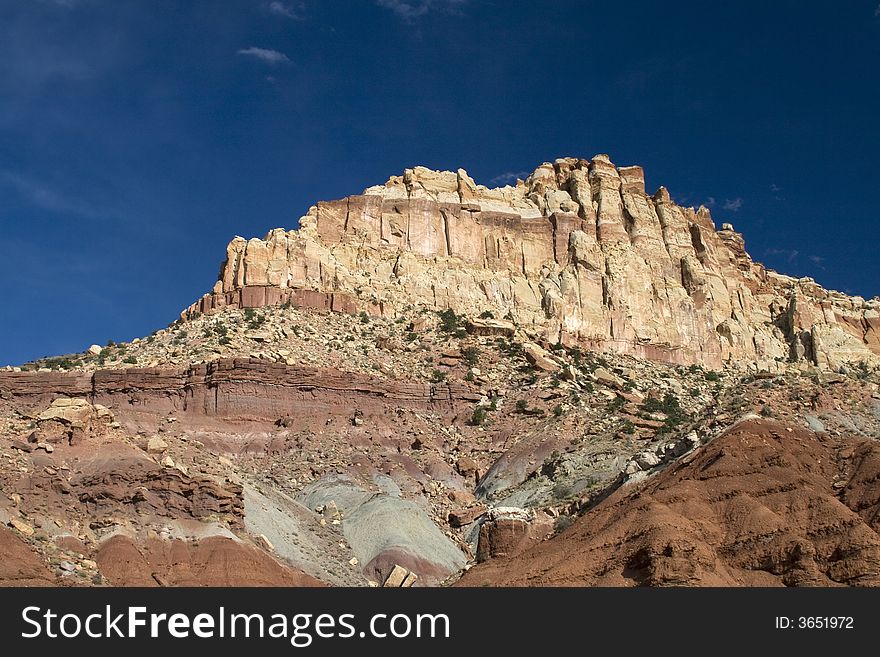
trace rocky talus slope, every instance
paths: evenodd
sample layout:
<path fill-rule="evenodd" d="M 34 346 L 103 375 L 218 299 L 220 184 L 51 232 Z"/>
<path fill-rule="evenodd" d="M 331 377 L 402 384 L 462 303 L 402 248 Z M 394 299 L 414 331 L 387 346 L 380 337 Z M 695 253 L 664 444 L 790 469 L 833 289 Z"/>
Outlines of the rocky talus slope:
<path fill-rule="evenodd" d="M 183 314 L 289 303 L 301 307 L 396 317 L 405 307 L 416 306 L 476 315 L 486 310 L 538 331 L 546 341 L 687 364 L 696 363 L 715 368 L 728 361 L 753 361 L 766 369 L 781 361 L 804 359 L 825 368 L 880 355 L 880 302 L 827 291 L 810 279 L 795 279 L 766 269 L 747 255 L 741 235 L 725 224 L 718 231 L 707 209 L 678 206 L 662 186 L 652 197 L 646 194 L 642 168 L 635 166 L 616 168 L 605 155 L 588 160 L 566 158 L 543 164 L 518 185 L 492 189 L 476 185 L 466 172 L 433 171 L 419 166 L 355 196 L 316 204 L 299 221 L 299 230 L 274 229 L 261 240 L 236 237 L 230 244 L 215 288 Z"/>
<path fill-rule="evenodd" d="M 313 207 L 294 231 L 274 230 L 263 240 L 232 240 L 216 288 L 166 328 L 127 343 L 115 343 L 0 370 L 0 545 L 7 557 L 0 566 L 0 583 L 31 585 L 285 585 L 301 586 L 568 585 L 877 585 L 880 581 L 877 474 L 880 414 L 877 302 L 852 298 L 769 271 L 750 260 L 730 226 L 716 230 L 707 211 L 677 207 L 664 190 L 648 198 L 637 166 L 619 169 L 599 157 L 543 165 L 523 183 L 491 191 L 465 175 L 417 168 L 363 194 Z"/>

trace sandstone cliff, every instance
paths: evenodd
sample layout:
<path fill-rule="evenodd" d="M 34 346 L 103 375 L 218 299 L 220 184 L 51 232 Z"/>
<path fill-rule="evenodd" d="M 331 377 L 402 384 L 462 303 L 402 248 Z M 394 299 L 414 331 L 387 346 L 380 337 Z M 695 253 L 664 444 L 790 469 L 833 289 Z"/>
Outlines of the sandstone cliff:
<path fill-rule="evenodd" d="M 183 313 L 183 317 L 235 308 L 285 304 L 331 311 L 391 316 L 411 306 L 512 318 L 526 332 L 539 333 L 545 340 L 683 364 L 698 363 L 715 368 L 734 360 L 773 369 L 792 359 L 831 369 L 847 362 L 875 361 L 880 353 L 880 303 L 825 290 L 810 278 L 796 279 L 766 269 L 747 255 L 742 237 L 726 224 L 718 231 L 707 208 L 685 208 L 674 203 L 663 186 L 652 196 L 645 194 L 643 170 L 636 166 L 616 168 L 604 154 L 588 160 L 567 158 L 540 165 L 525 181 L 493 190 L 476 184 L 465 171 L 439 172 L 416 166 L 361 194 L 312 206 L 293 232 L 275 228 L 262 239 L 232 239 L 215 288 Z"/>

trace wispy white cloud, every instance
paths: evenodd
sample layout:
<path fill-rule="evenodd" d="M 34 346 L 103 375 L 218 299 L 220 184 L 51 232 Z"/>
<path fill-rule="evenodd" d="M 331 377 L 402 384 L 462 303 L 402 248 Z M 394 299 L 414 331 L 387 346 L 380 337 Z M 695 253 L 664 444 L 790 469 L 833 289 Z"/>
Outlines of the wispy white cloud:
<path fill-rule="evenodd" d="M 248 48 L 238 50 L 236 54 L 257 59 L 271 65 L 291 62 L 287 55 L 277 50 L 261 48 L 253 46 Z"/>
<path fill-rule="evenodd" d="M 715 197 L 709 196 L 703 204 L 706 207 L 710 209 L 716 206 L 716 201 Z"/>
<path fill-rule="evenodd" d="M 874 15 L 876 17 L 880 17 L 880 5 L 879 3 L 875 10 Z"/>
<path fill-rule="evenodd" d="M 530 173 L 526 171 L 518 171 L 516 172 L 505 172 L 494 177 L 489 181 L 490 185 L 495 186 L 515 183 L 517 179 L 525 179 Z"/>
<path fill-rule="evenodd" d="M 770 248 L 765 250 L 765 255 L 776 256 L 780 255 L 785 256 L 788 262 L 790 263 L 797 259 L 800 254 L 799 250 L 793 249 L 784 249 Z"/>
<path fill-rule="evenodd" d="M 780 192 L 782 188 L 778 186 L 778 185 L 774 183 L 770 185 L 770 191 L 776 193 Z"/>
<path fill-rule="evenodd" d="M 432 11 L 454 12 L 466 3 L 469 0 L 376 0 L 376 4 L 381 7 L 391 10 L 400 18 L 406 21 L 412 21 Z"/>
<path fill-rule="evenodd" d="M 291 19 L 296 20 L 303 20 L 305 16 L 304 15 L 305 7 L 304 3 L 288 4 L 276 0 L 268 4 L 266 8 L 269 13 Z"/>
<path fill-rule="evenodd" d="M 736 199 L 726 199 L 722 209 L 733 212 L 738 212 L 741 208 L 743 204 L 743 199 L 739 197 L 734 198 Z"/>
<path fill-rule="evenodd" d="M 0 170 L 0 184 L 13 189 L 23 199 L 32 206 L 55 213 L 81 216 L 87 218 L 96 218 L 108 216 L 108 212 L 85 201 L 72 197 L 44 182 L 30 178 L 14 172 Z"/>

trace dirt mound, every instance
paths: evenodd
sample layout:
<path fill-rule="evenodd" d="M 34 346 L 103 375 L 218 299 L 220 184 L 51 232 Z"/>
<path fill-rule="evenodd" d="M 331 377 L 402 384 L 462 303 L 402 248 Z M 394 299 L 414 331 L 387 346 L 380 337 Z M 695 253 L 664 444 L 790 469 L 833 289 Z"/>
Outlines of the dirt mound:
<path fill-rule="evenodd" d="M 691 457 L 669 467 L 637 488 L 624 486 L 559 535 L 516 556 L 495 560 L 473 567 L 458 585 L 538 585 L 675 586 L 679 585 L 756 586 L 789 585 L 880 585 L 880 537 L 878 533 L 878 499 L 875 482 L 880 460 L 880 442 L 813 434 L 806 430 L 766 420 L 751 420 L 737 425 Z"/>
<path fill-rule="evenodd" d="M 55 586 L 60 584 L 49 570 L 41 558 L 10 530 L 4 527 L 0 527 L 0 553 L 3 557 L 0 561 L 0 586 Z"/>
<path fill-rule="evenodd" d="M 259 549 L 225 537 L 211 537 L 197 541 L 165 541 L 153 538 L 138 545 L 128 536 L 116 535 L 107 540 L 97 551 L 96 560 L 100 570 L 113 586 L 323 586 L 319 581 L 297 570 L 284 566 Z"/>

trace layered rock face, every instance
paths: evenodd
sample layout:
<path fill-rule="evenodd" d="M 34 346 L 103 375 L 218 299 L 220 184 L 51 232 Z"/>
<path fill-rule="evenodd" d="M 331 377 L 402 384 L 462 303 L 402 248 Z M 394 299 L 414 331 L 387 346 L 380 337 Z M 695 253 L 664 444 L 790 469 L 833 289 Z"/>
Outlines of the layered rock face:
<path fill-rule="evenodd" d="M 253 359 L 223 359 L 210 363 L 181 368 L 131 368 L 119 370 L 102 370 L 92 373 L 0 372 L 0 399 L 12 399 L 31 406 L 39 406 L 60 395 L 86 398 L 112 406 L 125 412 L 185 412 L 200 416 L 214 416 L 226 419 L 263 420 L 289 416 L 308 416 L 320 412 L 330 415 L 350 414 L 354 408 L 365 414 L 380 413 L 390 408 L 402 407 L 444 413 L 478 401 L 480 397 L 461 383 L 447 382 L 436 384 L 397 382 L 335 370 L 290 366 Z M 41 416 L 41 421 L 55 420 L 59 410 L 54 406 Z M 82 399 L 72 399 L 59 409 L 79 408 L 70 404 L 90 405 Z M 73 431 L 82 429 L 82 424 L 73 426 Z"/>
<path fill-rule="evenodd" d="M 828 368 L 862 360 L 873 361 L 880 353 L 880 300 L 866 300 L 823 289 L 810 278 L 796 279 L 766 269 L 747 255 L 742 237 L 727 224 L 717 231 L 708 209 L 675 205 L 665 187 L 647 196 L 641 167 L 615 167 L 604 154 L 588 160 L 565 158 L 541 165 L 525 181 L 493 190 L 475 184 L 465 171 L 439 172 L 417 167 L 352 197 L 313 205 L 294 231 L 274 229 L 263 239 L 232 239 L 215 288 L 182 314 L 213 313 L 228 308 L 286 304 L 322 310 L 392 316 L 410 305 L 475 315 L 489 310 L 496 317 L 509 317 L 527 333 L 539 333 L 548 343 L 563 343 L 683 364 L 698 363 L 714 368 L 732 360 L 754 363 L 763 368 L 777 368 L 782 361 L 797 360 Z"/>

